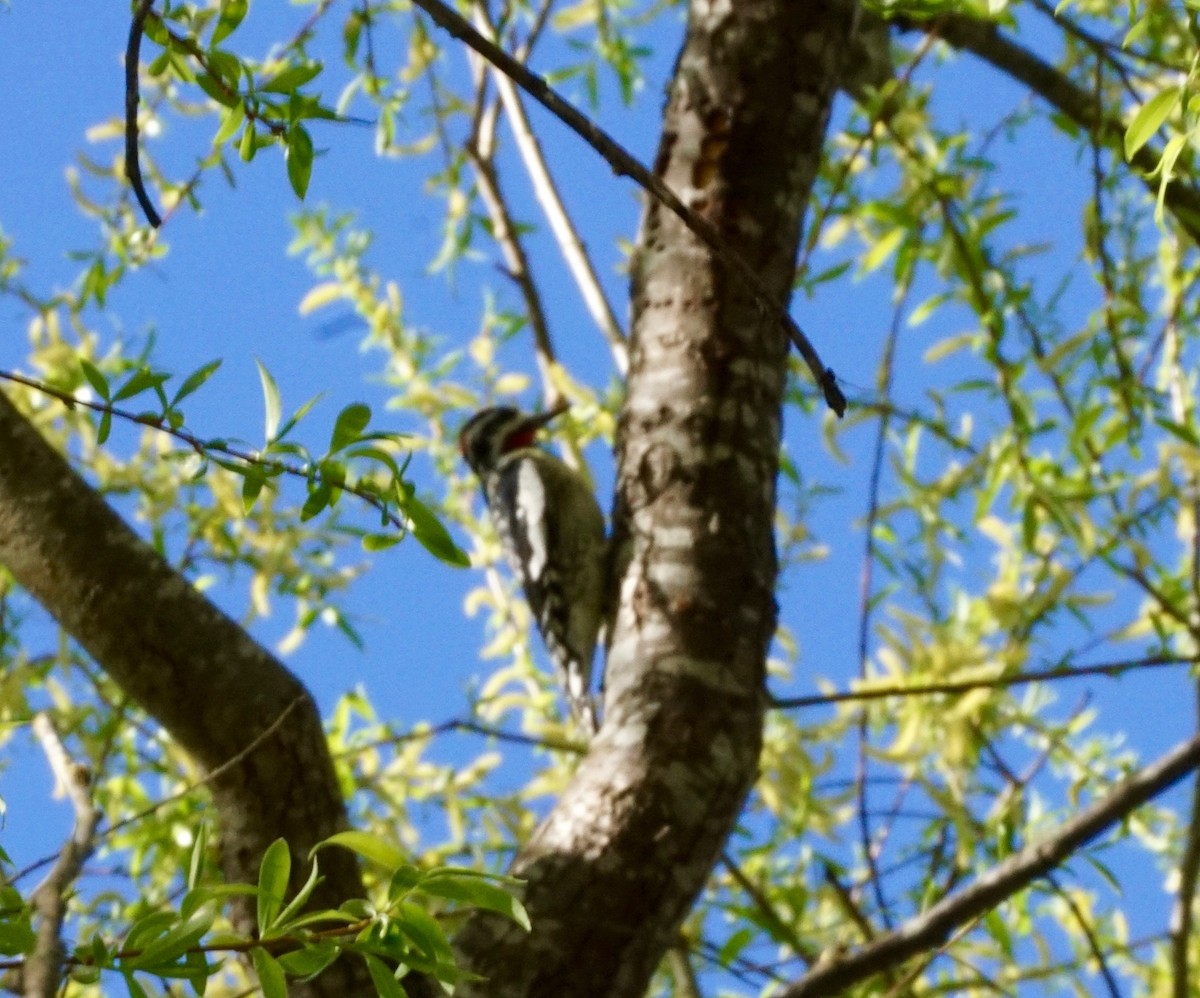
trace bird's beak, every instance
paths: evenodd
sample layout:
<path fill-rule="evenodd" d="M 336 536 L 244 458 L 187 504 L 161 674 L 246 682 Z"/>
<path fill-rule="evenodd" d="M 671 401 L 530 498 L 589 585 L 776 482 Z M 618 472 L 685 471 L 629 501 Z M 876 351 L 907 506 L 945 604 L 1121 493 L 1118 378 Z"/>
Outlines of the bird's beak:
<path fill-rule="evenodd" d="M 534 430 L 539 429 L 546 425 L 567 411 L 570 407 L 570 402 L 564 401 L 542 413 L 531 415 L 526 422 L 526 426 L 530 429 Z"/>

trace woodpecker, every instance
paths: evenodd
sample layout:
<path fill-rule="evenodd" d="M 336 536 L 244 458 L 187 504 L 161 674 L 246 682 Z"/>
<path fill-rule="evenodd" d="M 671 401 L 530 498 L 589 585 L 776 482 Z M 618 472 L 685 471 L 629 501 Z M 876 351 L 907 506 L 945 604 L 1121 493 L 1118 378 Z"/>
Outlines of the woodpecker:
<path fill-rule="evenodd" d="M 533 443 L 537 431 L 566 410 L 566 404 L 532 416 L 511 407 L 487 407 L 470 418 L 459 433 L 459 447 L 466 462 L 480 480 L 489 512 L 513 570 L 521 586 L 560 679 L 573 717 L 590 735 L 598 729 L 589 688 L 593 657 L 603 616 L 606 561 L 605 519 L 585 478 Z"/>

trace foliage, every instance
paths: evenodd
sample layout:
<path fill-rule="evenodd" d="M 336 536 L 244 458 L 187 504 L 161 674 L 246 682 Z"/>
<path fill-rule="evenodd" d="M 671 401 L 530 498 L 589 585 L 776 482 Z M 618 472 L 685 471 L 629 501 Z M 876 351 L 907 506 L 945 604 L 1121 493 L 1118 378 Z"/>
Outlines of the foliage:
<path fill-rule="evenodd" d="M 404 995 L 397 978 L 414 968 L 452 987 L 463 976 L 456 967 L 443 927 L 428 909 L 446 901 L 481 907 L 503 914 L 529 930 L 528 918 L 512 891 L 520 882 L 451 867 L 420 870 L 406 863 L 402 850 L 385 840 L 362 832 L 343 832 L 320 845 L 348 848 L 383 866 L 383 895 L 379 901 L 351 900 L 336 910 L 304 910 L 320 877 L 316 856 L 304 886 L 289 899 L 287 889 L 292 860 L 287 843 L 278 839 L 263 856 L 258 884 L 208 883 L 205 873 L 209 844 L 205 825 L 200 825 L 184 875 L 186 892 L 172 908 L 149 911 L 136 918 L 117 942 L 111 927 L 79 942 L 65 964 L 71 979 L 79 984 L 98 984 L 112 974 L 120 975 L 131 998 L 146 996 L 145 978 L 186 980 L 196 994 L 203 994 L 213 978 L 226 977 L 233 986 L 244 986 L 244 969 L 224 958 L 239 954 L 250 959 L 264 995 L 273 998 L 287 995 L 287 978 L 311 979 L 342 957 L 365 960 L 381 995 Z M 0 932 L 6 957 L 32 953 L 36 940 L 30 925 L 30 912 L 15 890 L 5 887 L 7 897 Z M 221 917 L 223 906 L 236 895 L 253 896 L 257 904 L 256 934 L 236 932 Z"/>
<path fill-rule="evenodd" d="M 27 279 L 12 241 L 0 240 L 0 292 L 28 320 L 29 360 L 7 385 L 26 412 L 197 586 L 236 592 L 248 627 L 265 620 L 275 597 L 295 619 L 279 647 L 296 650 L 319 621 L 370 647 L 344 601 L 371 578 L 348 542 L 377 553 L 408 533 L 444 563 L 466 564 L 449 531 L 469 538 L 470 562 L 487 568 L 464 605 L 486 623 L 488 672 L 452 722 L 407 727 L 379 711 L 349 670 L 329 723 L 329 742 L 358 830 L 333 841 L 381 864 L 375 902 L 313 915 L 279 892 L 292 857 L 272 849 L 256 886 L 205 883 L 204 792 L 193 763 L 5 579 L 1 580 L 3 745 L 38 708 L 50 707 L 93 777 L 105 874 L 82 881 L 67 923 L 79 993 L 112 972 L 137 996 L 145 979 L 245 978 L 230 953 L 249 953 L 265 994 L 281 994 L 282 976 L 315 974 L 344 950 L 366 960 L 381 994 L 394 993 L 396 963 L 455 981 L 440 907 L 450 900 L 522 917 L 498 872 L 572 774 L 579 743 L 558 717 L 552 682 L 536 667 L 527 611 L 494 567 L 499 550 L 454 450 L 452 425 L 482 400 L 566 396 L 574 404 L 560 446 L 606 483 L 622 359 L 594 301 L 616 298 L 611 280 L 573 272 L 585 309 L 547 291 L 556 218 L 499 186 L 537 151 L 499 148 L 500 103 L 485 73 L 406 3 L 307 4 L 300 18 L 253 31 L 262 4 L 164 3 L 148 15 L 141 81 L 142 170 L 168 224 L 151 232 L 132 201 L 121 164 L 83 155 L 71 178 L 76 207 L 95 233 L 66 292 Z M 1157 745 L 1155 727 L 1194 731 L 1195 691 L 1186 669 L 1200 654 L 1196 250 L 1167 190 L 1195 173 L 1195 16 L 1160 4 L 1005 4 L 879 4 L 878 13 L 898 19 L 894 78 L 841 110 L 833 125 L 797 277 L 799 309 L 819 343 L 852 340 L 833 361 L 851 393 L 850 417 L 824 423 L 826 453 L 817 453 L 818 401 L 798 363 L 790 373 L 791 424 L 779 505 L 783 625 L 770 670 L 775 697 L 759 782 L 726 856 L 682 930 L 688 958 L 717 987 L 755 993 L 928 907 L 1111 788 Z M 172 218 L 201 210 L 209 186 L 259 170 L 277 151 L 294 206 L 292 247 L 313 274 L 301 313 L 351 312 L 395 410 L 416 431 L 374 431 L 372 407 L 352 394 L 320 433 L 312 400 L 285 418 L 280 385 L 259 365 L 265 418 L 235 413 L 254 445 L 208 433 L 219 359 L 173 381 L 170 347 L 108 332 L 120 291 L 171 263 Z M 1169 914 L 1183 850 L 1200 834 L 1174 797 L 1145 808 L 1061 873 L 1007 900 L 914 970 L 925 990 L 1017 992 L 1042 980 L 1087 994 L 1109 973 L 1140 993 L 1165 993 L 1172 971 Z M 675 5 L 602 0 L 543 11 L 517 2 L 497 16 L 496 36 L 603 119 L 628 103 L 656 114 L 660 64 L 679 42 Z M 418 169 L 440 208 L 436 246 L 426 257 L 380 263 L 369 233 L 389 220 L 311 203 L 326 157 L 368 124 L 379 156 Z M 1114 129 L 1023 98 L 960 107 L 961 66 L 928 17 L 990 14 L 1016 40 L 1053 30 L 1054 72 L 1090 95 Z M 15 959 L 33 948 L 28 889 L 12 867 L 1 905 L 0 952 Z M 429 288 L 479 302 L 472 333 L 410 319 L 405 306 Z M 220 907 L 237 890 L 258 899 L 261 939 L 233 933 Z M 1124 680 L 1096 680 L 1092 694 L 1028 675 L 1101 665 Z M 579 181 L 566 200 L 600 232 L 587 242 L 615 268 L 620 262 Z M 1151 194 L 1123 159 L 1145 150 L 1161 165 Z M 100 144 L 124 132 L 117 105 L 88 138 Z M 659 993 L 685 993 L 685 974 L 664 964 Z M 848 698 L 786 706 L 816 689 Z M 167 149 L 149 138 L 170 123 Z M 845 580 L 861 571 L 861 599 Z"/>

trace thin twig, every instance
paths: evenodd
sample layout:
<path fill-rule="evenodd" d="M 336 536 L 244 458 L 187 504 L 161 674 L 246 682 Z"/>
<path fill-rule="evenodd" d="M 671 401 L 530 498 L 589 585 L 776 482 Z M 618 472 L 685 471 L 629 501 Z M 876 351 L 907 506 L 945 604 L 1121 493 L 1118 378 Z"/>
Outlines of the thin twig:
<path fill-rule="evenodd" d="M 1102 945 L 1098 939 L 1091 923 L 1081 908 L 1053 874 L 1047 874 L 1046 878 L 1057 895 L 1066 905 L 1076 921 L 1099 968 L 1101 975 L 1105 982 L 1110 998 L 1121 998 L 1120 988 L 1110 967 Z"/>
<path fill-rule="evenodd" d="M 818 956 L 814 949 L 803 941 L 796 932 L 794 927 L 778 913 L 770 900 L 741 868 L 732 856 L 726 852 L 721 855 L 721 864 L 750 899 L 768 931 L 778 942 L 788 947 L 807 964 L 811 965 Z"/>
<path fill-rule="evenodd" d="M 159 431 L 185 444 L 202 459 L 207 460 L 210 454 L 219 454 L 251 466 L 301 479 L 307 482 L 328 481 L 315 466 L 305 467 L 270 458 L 264 458 L 256 453 L 231 446 L 221 440 L 205 440 L 180 427 L 175 427 L 164 417 L 132 412 L 107 403 L 100 403 L 81 398 L 54 386 L 13 372 L 0 370 L 0 379 L 28 387 L 58 400 L 71 409 L 80 407 Z M 356 485 L 343 482 L 328 482 L 341 490 L 355 496 L 380 512 L 390 525 L 405 533 L 408 529 L 407 520 L 392 509 L 391 504 L 377 494 Z"/>
<path fill-rule="evenodd" d="M 878 422 L 869 478 L 867 515 L 864 529 L 865 543 L 860 578 L 858 652 L 860 681 L 867 679 L 869 644 L 874 605 L 872 597 L 874 586 L 873 570 L 876 557 L 876 528 L 879 518 L 882 473 L 891 418 L 890 412 L 884 411 Z M 860 844 L 876 904 L 886 928 L 891 928 L 889 913 L 891 908 L 884 895 L 876 859 L 879 843 L 874 840 L 869 818 L 869 736 L 868 715 L 864 711 L 857 727 L 857 756 L 855 766 L 855 788 Z M 886 402 L 891 399 L 895 355 L 905 306 L 912 283 L 912 269 L 905 274 L 896 302 L 879 366 L 876 385 L 880 398 Z"/>
<path fill-rule="evenodd" d="M 154 0 L 140 0 L 132 15 L 125 57 L 125 171 L 136 198 L 152 228 L 160 228 L 161 220 L 146 190 L 140 169 L 138 120 L 140 46 L 146 19 Z"/>
<path fill-rule="evenodd" d="M 1186 998 L 1193 993 L 1193 980 L 1189 972 L 1189 955 L 1193 944 L 1194 912 L 1198 877 L 1200 873 L 1200 773 L 1193 782 L 1191 814 L 1186 833 L 1186 844 L 1179 865 L 1179 884 L 1170 925 L 1170 958 L 1172 993 L 1173 998 Z M 1200 711 L 1200 689 L 1197 693 L 1197 707 Z"/>
<path fill-rule="evenodd" d="M 1054 869 L 1079 850 L 1121 822 L 1137 809 L 1200 766 L 1200 736 L 1193 737 L 1132 775 L 1091 806 L 1063 824 L 1056 833 L 1031 844 L 979 877 L 975 882 L 873 942 L 845 955 L 836 955 L 818 965 L 780 994 L 780 998 L 814 998 L 845 993 L 854 985 L 896 967 L 914 957 L 930 953 L 956 933 Z"/>
<path fill-rule="evenodd" d="M 248 744 L 225 761 L 208 772 L 202 777 L 175 794 L 162 799 L 142 811 L 121 820 L 106 828 L 103 833 L 106 836 L 152 815 L 164 807 L 187 797 L 196 790 L 212 782 L 242 763 L 256 750 L 279 731 L 290 714 L 308 698 L 306 693 L 293 699 L 279 714 L 273 722 L 251 740 Z"/>
<path fill-rule="evenodd" d="M 180 791 L 157 801 L 145 809 L 104 828 L 100 835 L 101 840 L 154 814 L 164 808 L 189 796 L 196 790 L 218 778 L 243 761 L 262 744 L 276 733 L 293 710 L 305 700 L 305 694 L 297 697 L 283 709 L 275 720 L 242 749 L 203 776 Z M 51 858 L 42 858 L 10 878 L 15 881 L 49 862 Z"/>
<path fill-rule="evenodd" d="M 929 20 L 920 20 L 903 16 L 891 20 L 902 30 L 932 31 L 955 48 L 970 51 L 1013 79 L 1023 83 L 1079 126 L 1096 135 L 1118 155 L 1123 155 L 1124 121 L 1104 115 L 1089 93 L 1030 50 L 1019 45 L 1003 34 L 995 23 L 968 15 L 944 14 Z M 1200 190 L 1175 177 L 1165 188 L 1163 201 L 1192 240 L 1200 241 Z M 1157 173 L 1161 152 L 1148 143 L 1133 154 L 1130 163 L 1152 194 L 1157 194 L 1159 185 Z"/>
<path fill-rule="evenodd" d="M 829 705 L 845 702 L 868 701 L 897 696 L 915 696 L 941 694 L 951 695 L 965 693 L 984 688 L 1006 688 L 1038 682 L 1081 678 L 1089 676 L 1118 677 L 1126 671 L 1197 664 L 1200 660 L 1200 656 L 1151 656 L 1144 659 L 1069 668 L 1055 668 L 1020 672 L 1005 676 L 904 686 L 889 686 L 773 700 L 770 706 L 774 709 L 790 709 Z"/>
<path fill-rule="evenodd" d="M 548 410 L 563 401 L 560 388 L 553 375 L 556 356 L 541 298 L 519 230 L 511 216 L 494 161 L 496 111 L 494 106 L 488 106 L 479 117 L 477 130 L 465 147 L 465 152 L 475 171 L 480 196 L 491 220 L 492 237 L 499 247 L 503 257 L 507 275 L 516 285 L 523 299 L 533 339 L 534 352 L 543 384 L 543 400 Z M 484 88 L 485 75 L 481 74 L 480 90 Z"/>
<path fill-rule="evenodd" d="M 730 272 L 738 276 L 764 310 L 777 317 L 805 361 L 816 382 L 821 388 L 827 405 L 840 417 L 845 413 L 847 403 L 832 369 L 826 366 L 809 339 L 765 285 L 755 270 L 737 254 L 728 249 L 715 227 L 690 209 L 657 177 L 592 121 L 557 94 L 547 83 L 477 31 L 468 21 L 439 0 L 413 0 L 414 5 L 425 11 L 442 29 L 471 48 L 511 79 L 586 142 L 611 166 L 616 174 L 628 176 L 678 217 L 685 227 L 697 237 Z"/>
<path fill-rule="evenodd" d="M 534 190 L 534 194 L 545 215 L 562 257 L 578 288 L 590 315 L 608 342 L 619 372 L 624 376 L 628 367 L 628 348 L 625 334 L 605 293 L 595 269 L 556 185 L 512 79 L 493 65 L 493 74 L 516 145 Z M 476 2 L 472 6 L 477 25 L 494 40 L 498 36 L 483 4 Z"/>

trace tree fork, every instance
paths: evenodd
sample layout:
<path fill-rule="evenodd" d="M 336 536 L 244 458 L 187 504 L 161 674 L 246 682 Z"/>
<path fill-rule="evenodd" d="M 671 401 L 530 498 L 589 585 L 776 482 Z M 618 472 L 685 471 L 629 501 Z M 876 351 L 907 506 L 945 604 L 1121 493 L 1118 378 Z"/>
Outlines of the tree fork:
<path fill-rule="evenodd" d="M 485 913 L 473 913 L 456 941 L 466 968 L 487 978 L 460 990 L 470 996 L 640 996 L 718 857 L 756 775 L 766 700 L 763 683 L 766 652 L 775 628 L 773 516 L 788 342 L 778 322 L 673 213 L 654 201 L 646 210 L 632 273 L 633 322 L 628 393 L 619 424 L 615 539 L 619 547 L 619 604 L 608 663 L 605 723 L 556 808 L 519 853 L 512 872 L 526 879 L 532 935 Z M 853 20 L 852 5 L 777 1 L 748 4 L 694 3 L 667 104 L 655 174 L 711 224 L 782 302 L 790 293 L 805 206 L 820 161 L 827 122 Z"/>
<path fill-rule="evenodd" d="M 346 825 L 344 805 L 316 707 L 298 679 L 207 599 L 135 533 L 39 434 L 6 396 L 0 392 L 0 563 L 140 706 L 156 719 L 205 770 L 217 771 L 210 783 L 218 813 L 223 869 L 229 880 L 256 883 L 261 855 L 273 840 L 283 835 L 294 851 L 293 889 L 300 885 L 308 874 L 307 850 Z M 320 858 L 324 879 L 313 895 L 312 906 L 326 908 L 364 893 L 357 865 L 348 852 L 330 848 Z M 360 962 L 344 961 L 304 989 L 307 994 L 349 995 L 367 979 Z M 236 916 L 242 930 L 252 926 L 254 905 L 239 904 Z M 249 752 L 243 752 L 286 711 L 289 720 Z"/>

